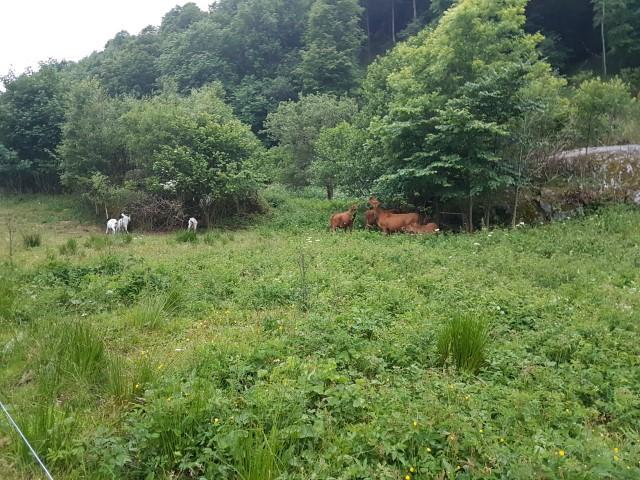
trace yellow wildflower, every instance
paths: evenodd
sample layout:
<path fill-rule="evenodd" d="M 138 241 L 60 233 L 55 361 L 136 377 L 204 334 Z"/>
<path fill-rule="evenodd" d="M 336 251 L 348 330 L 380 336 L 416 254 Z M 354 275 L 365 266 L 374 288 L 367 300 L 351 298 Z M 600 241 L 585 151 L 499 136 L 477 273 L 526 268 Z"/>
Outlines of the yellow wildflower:
<path fill-rule="evenodd" d="M 560 450 L 557 452 L 558 456 L 563 457 L 565 456 L 565 452 L 564 450 Z"/>
<path fill-rule="evenodd" d="M 484 431 L 481 427 L 479 430 L 479 433 L 483 433 Z"/>
<path fill-rule="evenodd" d="M 619 453 L 619 449 L 620 448 L 616 447 L 612 450 L 616 453 Z"/>
<path fill-rule="evenodd" d="M 427 449 L 427 452 L 431 453 L 430 452 L 432 451 L 431 448 L 427 447 L 426 451 Z"/>
<path fill-rule="evenodd" d="M 619 457 L 616 455 L 615 454 L 613 458 L 614 460 L 615 461 L 619 461 Z"/>
<path fill-rule="evenodd" d="M 134 386 L 135 389 L 139 389 L 140 385 L 139 384 L 135 384 L 135 388 Z"/>
<path fill-rule="evenodd" d="M 411 480 L 411 476 L 410 475 L 406 475 L 405 478 L 405 480 Z"/>
<path fill-rule="evenodd" d="M 418 426 L 418 424 L 416 420 L 413 421 L 413 426 L 414 428 Z"/>
<path fill-rule="evenodd" d="M 414 467 L 410 467 L 410 469 L 409 469 L 411 473 L 414 473 L 415 472 L 415 468 Z"/>

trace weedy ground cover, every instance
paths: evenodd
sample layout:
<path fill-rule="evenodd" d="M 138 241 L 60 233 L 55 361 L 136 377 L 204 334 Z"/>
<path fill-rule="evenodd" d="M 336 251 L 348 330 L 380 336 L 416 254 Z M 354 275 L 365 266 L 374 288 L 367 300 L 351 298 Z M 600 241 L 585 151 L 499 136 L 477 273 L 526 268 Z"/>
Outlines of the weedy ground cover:
<path fill-rule="evenodd" d="M 182 234 L 140 234 L 103 239 L 101 227 L 78 221 L 70 200 L 60 197 L 9 198 L 0 202 L 0 225 L 8 215 L 26 218 L 17 231 L 43 231 L 41 248 L 17 247 L 10 265 L 5 241 L 0 248 L 0 394 L 59 479 L 205 478 L 210 479 L 409 478 L 638 478 L 640 474 L 640 345 L 638 338 L 640 302 L 640 211 L 625 207 L 606 207 L 586 217 L 556 224 L 462 235 L 387 237 L 375 232 L 329 233 L 326 225 L 331 212 L 342 210 L 350 201 L 329 202 L 273 190 L 265 195 L 273 210 L 265 216 L 197 235 L 202 241 L 178 241 Z M 29 478 L 37 468 L 4 421 L 0 421 L 0 478 Z M 58 250 L 74 238 L 75 253 Z"/>

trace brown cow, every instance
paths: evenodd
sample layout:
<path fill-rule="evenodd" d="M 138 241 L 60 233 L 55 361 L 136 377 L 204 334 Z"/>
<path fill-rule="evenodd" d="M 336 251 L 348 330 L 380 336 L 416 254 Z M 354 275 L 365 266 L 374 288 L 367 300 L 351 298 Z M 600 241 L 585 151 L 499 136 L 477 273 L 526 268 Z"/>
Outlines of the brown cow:
<path fill-rule="evenodd" d="M 395 232 L 401 231 L 407 227 L 413 225 L 419 225 L 419 217 L 417 213 L 394 214 L 380 208 L 380 201 L 375 197 L 371 197 L 369 201 L 377 217 L 377 224 L 385 233 L 389 234 Z"/>
<path fill-rule="evenodd" d="M 355 204 L 350 207 L 348 211 L 334 214 L 330 220 L 330 226 L 331 230 L 335 232 L 336 228 L 341 228 L 348 229 L 352 230 L 353 226 L 353 218 L 356 211 L 358 207 Z"/>
<path fill-rule="evenodd" d="M 423 234 L 437 233 L 440 229 L 436 223 L 428 223 L 424 225 L 416 224 L 410 225 L 404 228 L 404 231 L 408 233 Z"/>

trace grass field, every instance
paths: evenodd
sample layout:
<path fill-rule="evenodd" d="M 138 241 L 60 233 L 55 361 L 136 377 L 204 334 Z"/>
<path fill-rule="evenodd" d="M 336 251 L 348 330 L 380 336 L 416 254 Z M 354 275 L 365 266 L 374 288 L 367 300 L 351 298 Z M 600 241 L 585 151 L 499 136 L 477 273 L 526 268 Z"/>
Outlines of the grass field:
<path fill-rule="evenodd" d="M 386 237 L 376 232 L 328 233 L 328 215 L 349 203 L 290 197 L 276 190 L 266 194 L 273 211 L 238 228 L 201 232 L 194 238 L 181 234 L 147 234 L 135 231 L 135 216 L 132 235 L 106 239 L 103 228 L 77 216 L 74 200 L 61 197 L 4 197 L 0 204 L 0 395 L 58 479 L 453 479 L 530 478 L 551 479 L 640 479 L 640 210 L 623 207 L 607 207 L 585 217 L 551 225 L 460 235 Z M 0 421 L 0 479 L 44 478 L 3 417 Z M 6 225 L 11 216 L 18 230 L 10 258 Z"/>

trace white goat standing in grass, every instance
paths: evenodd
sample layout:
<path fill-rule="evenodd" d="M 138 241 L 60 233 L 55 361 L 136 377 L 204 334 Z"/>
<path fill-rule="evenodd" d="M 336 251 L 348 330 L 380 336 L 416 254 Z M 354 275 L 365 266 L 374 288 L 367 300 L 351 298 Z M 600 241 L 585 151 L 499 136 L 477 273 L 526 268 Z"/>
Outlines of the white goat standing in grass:
<path fill-rule="evenodd" d="M 128 224 L 131 218 L 131 217 L 123 213 L 121 213 L 121 218 L 117 220 L 117 224 L 116 231 L 120 232 L 120 231 L 124 230 L 127 234 L 128 232 Z"/>
<path fill-rule="evenodd" d="M 110 230 L 113 234 L 115 234 L 118 227 L 118 220 L 114 219 L 109 219 L 107 223 L 106 234 L 109 234 Z"/>
<path fill-rule="evenodd" d="M 192 230 L 195 232 L 197 228 L 198 222 L 194 217 L 190 217 L 188 223 L 188 231 Z"/>

